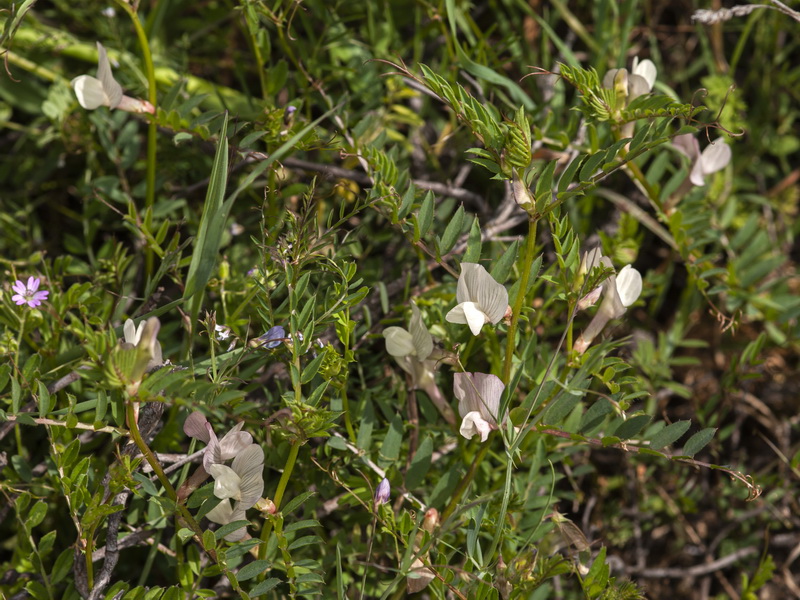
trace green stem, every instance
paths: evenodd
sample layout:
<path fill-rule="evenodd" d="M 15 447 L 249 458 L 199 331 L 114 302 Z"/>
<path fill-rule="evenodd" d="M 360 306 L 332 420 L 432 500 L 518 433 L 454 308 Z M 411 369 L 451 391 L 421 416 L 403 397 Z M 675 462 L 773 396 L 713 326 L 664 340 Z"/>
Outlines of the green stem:
<path fill-rule="evenodd" d="M 126 411 L 130 436 L 156 475 L 163 486 L 169 498 L 174 501 L 177 501 L 177 495 L 174 488 L 169 481 L 160 464 L 152 451 L 141 436 L 138 426 L 137 417 L 134 410 L 134 402 L 130 399 L 127 404 Z"/>
<path fill-rule="evenodd" d="M 345 426 L 351 443 L 356 444 L 357 440 L 357 437 L 352 424 L 349 407 L 349 400 L 345 389 L 343 386 L 341 393 L 342 409 L 344 413 Z"/>
<path fill-rule="evenodd" d="M 164 488 L 167 495 L 170 499 L 176 503 L 177 509 L 186 523 L 193 531 L 196 535 L 201 543 L 203 532 L 199 525 L 186 507 L 177 502 L 177 493 L 164 472 L 155 455 L 143 439 L 139 430 L 132 399 L 129 399 L 126 409 L 127 419 L 131 438 L 148 463 L 151 467 Z M 216 563 L 217 560 L 215 552 L 209 550 L 209 554 Z"/>
<path fill-rule="evenodd" d="M 157 112 L 157 92 L 155 71 L 147 35 L 138 16 L 132 7 L 124 0 L 116 0 L 118 5 L 128 14 L 136 31 L 141 48 L 148 82 L 148 99 L 156 112 L 150 118 L 148 126 L 148 135 L 146 177 L 145 220 L 144 227 L 150 231 L 152 224 L 152 208 L 154 204 L 156 179 L 157 129 L 157 122 L 155 116 Z M 148 245 L 146 253 L 146 272 L 148 276 L 152 273 L 153 265 L 153 253 Z"/>
<path fill-rule="evenodd" d="M 474 477 L 478 467 L 488 452 L 490 447 L 490 441 L 488 440 L 482 443 L 480 450 L 473 461 L 472 461 L 468 470 L 455 489 L 450 501 L 447 506 L 443 511 L 441 515 L 441 522 L 443 523 L 451 516 L 464 493 Z"/>
<path fill-rule="evenodd" d="M 526 242 L 525 254 L 523 258 L 523 265 L 518 292 L 514 303 L 511 321 L 507 333 L 506 347 L 504 367 L 502 380 L 507 386 L 511 379 L 512 361 L 515 348 L 515 335 L 527 290 L 531 266 L 532 266 L 535 249 L 537 226 L 538 221 L 531 217 L 529 221 L 529 229 Z"/>
<path fill-rule="evenodd" d="M 273 501 L 276 510 L 280 510 L 282 499 L 295 465 L 301 444 L 298 441 L 291 445 L 290 451 L 285 464 L 283 472 L 274 496 Z M 260 544 L 258 553 L 258 557 L 261 561 L 266 558 L 267 544 L 272 528 L 272 521 L 266 520 L 263 527 L 260 538 L 264 543 Z"/>

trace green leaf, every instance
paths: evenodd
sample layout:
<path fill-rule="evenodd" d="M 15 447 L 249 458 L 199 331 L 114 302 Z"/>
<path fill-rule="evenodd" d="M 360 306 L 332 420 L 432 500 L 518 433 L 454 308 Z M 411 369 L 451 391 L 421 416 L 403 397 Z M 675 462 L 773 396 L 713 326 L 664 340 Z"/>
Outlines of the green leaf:
<path fill-rule="evenodd" d="M 403 219 L 407 216 L 411 209 L 415 198 L 415 187 L 412 183 L 408 188 L 402 199 L 400 206 L 398 209 L 398 218 Z"/>
<path fill-rule="evenodd" d="M 613 406 L 606 398 L 600 397 L 586 412 L 582 418 L 579 426 L 578 431 L 582 433 L 586 433 L 590 432 L 601 424 L 605 418 L 607 414 L 613 411 Z"/>
<path fill-rule="evenodd" d="M 50 399 L 50 395 L 46 385 L 42 381 L 38 381 L 38 404 L 40 417 L 43 418 L 47 415 L 52 407 Z"/>
<path fill-rule="evenodd" d="M 239 569 L 236 575 L 239 582 L 245 581 L 253 578 L 267 571 L 270 567 L 270 561 L 266 560 L 257 560 Z"/>
<path fill-rule="evenodd" d="M 251 523 L 246 520 L 239 520 L 224 525 L 222 526 L 214 532 L 215 539 L 218 540 L 222 539 L 225 536 L 239 529 L 244 526 L 245 527 Z"/>
<path fill-rule="evenodd" d="M 691 425 L 691 421 L 687 420 L 678 421 L 668 426 L 656 433 L 650 441 L 650 450 L 659 450 L 673 443 L 685 434 Z"/>
<path fill-rule="evenodd" d="M 226 111 L 220 133 L 200 223 L 188 272 L 183 297 L 184 301 L 204 289 L 210 277 L 217 260 L 221 241 L 227 215 L 223 202 L 227 184 L 228 154 L 227 126 L 228 122 L 228 115 Z"/>
<path fill-rule="evenodd" d="M 16 454 L 10 457 L 10 462 L 21 479 L 27 483 L 30 483 L 32 479 L 32 470 L 26 459 L 20 455 Z"/>
<path fill-rule="evenodd" d="M 205 530 L 202 537 L 203 547 L 207 550 L 211 550 L 216 548 L 216 541 L 217 539 L 214 532 L 209 530 Z"/>
<path fill-rule="evenodd" d="M 684 446 L 682 453 L 687 456 L 693 456 L 705 447 L 713 438 L 717 429 L 715 428 L 706 428 L 691 436 L 687 441 Z"/>
<path fill-rule="evenodd" d="M 322 527 L 321 523 L 315 519 L 307 519 L 294 522 L 284 527 L 284 533 L 288 534 L 288 533 L 302 529 L 314 527 Z"/>
<path fill-rule="evenodd" d="M 21 403 L 21 387 L 16 378 L 11 378 L 11 388 L 12 404 L 12 408 L 11 412 L 15 414 L 19 412 Z"/>
<path fill-rule="evenodd" d="M 649 424 L 652 418 L 648 415 L 635 415 L 620 424 L 615 431 L 611 432 L 615 436 L 625 440 L 633 438 L 636 435 L 648 424 Z"/>
<path fill-rule="evenodd" d="M 478 221 L 477 215 L 474 219 L 469 232 L 466 250 L 461 262 L 467 262 L 476 263 L 479 261 L 481 254 L 481 232 L 479 220 Z"/>
<path fill-rule="evenodd" d="M 250 597 L 256 597 L 260 595 L 263 595 L 273 589 L 281 583 L 281 580 L 277 578 L 269 578 L 255 586 L 249 592 Z"/>
<path fill-rule="evenodd" d="M 585 155 L 577 155 L 569 164 L 562 174 L 558 182 L 558 193 L 561 193 L 567 190 L 568 186 L 572 183 L 576 173 L 583 162 Z"/>
<path fill-rule="evenodd" d="M 368 449 L 371 443 L 372 434 L 375 423 L 375 416 L 371 398 L 367 396 L 364 399 L 364 407 L 362 410 L 360 417 L 360 421 L 356 444 L 359 449 Z"/>
<path fill-rule="evenodd" d="M 51 597 L 46 588 L 42 584 L 37 581 L 29 581 L 26 585 L 26 589 L 30 596 L 36 600 L 51 600 Z"/>
<path fill-rule="evenodd" d="M 435 203 L 434 194 L 429 191 L 424 198 L 418 214 L 417 220 L 419 229 L 419 237 L 421 238 L 425 236 L 430 229 L 433 221 L 433 215 Z"/>
<path fill-rule="evenodd" d="M 549 162 L 539 176 L 535 188 L 535 195 L 536 209 L 542 211 L 551 201 L 553 189 L 553 174 L 558 161 L 554 160 Z"/>
<path fill-rule="evenodd" d="M 579 396 L 571 394 L 563 394 L 554 400 L 547 408 L 542 420 L 543 423 L 556 424 L 560 422 L 570 414 L 580 400 Z"/>
<path fill-rule="evenodd" d="M 56 539 L 57 533 L 56 531 L 50 531 L 42 537 L 38 544 L 38 549 L 39 553 L 43 556 L 47 555 L 50 551 Z"/>
<path fill-rule="evenodd" d="M 492 266 L 490 270 L 490 273 L 497 282 L 503 284 L 508 278 L 510 274 L 517 256 L 519 244 L 519 240 L 514 240 L 507 250 L 501 254 Z"/>
<path fill-rule="evenodd" d="M 29 531 L 41 523 L 46 515 L 47 509 L 47 505 L 44 501 L 39 501 L 31 509 L 25 521 L 25 524 Z"/>
<path fill-rule="evenodd" d="M 285 516 L 289 514 L 295 510 L 304 503 L 311 497 L 316 494 L 314 492 L 303 492 L 288 502 L 280 512 Z"/>
<path fill-rule="evenodd" d="M 310 382 L 318 372 L 323 360 L 326 356 L 325 352 L 320 352 L 313 360 L 304 367 L 301 376 L 301 383 L 306 384 Z"/>
<path fill-rule="evenodd" d="M 421 485 L 430 468 L 431 462 L 431 456 L 433 449 L 433 442 L 430 436 L 427 435 L 416 451 L 408 469 L 405 480 L 405 486 L 410 490 L 414 489 Z"/>
<path fill-rule="evenodd" d="M 72 548 L 64 549 L 55 562 L 51 572 L 51 583 L 55 585 L 65 578 L 65 576 L 72 571 L 74 559 L 74 551 Z"/>
<path fill-rule="evenodd" d="M 458 207 L 454 215 L 446 227 L 439 244 L 439 250 L 442 255 L 446 254 L 453 248 L 461 233 L 463 226 L 465 213 L 464 213 L 463 205 Z"/>
<path fill-rule="evenodd" d="M 390 424 L 390 426 L 380 448 L 380 457 L 382 463 L 387 463 L 394 462 L 398 458 L 403 438 L 403 421 L 400 415 L 395 415 Z"/>

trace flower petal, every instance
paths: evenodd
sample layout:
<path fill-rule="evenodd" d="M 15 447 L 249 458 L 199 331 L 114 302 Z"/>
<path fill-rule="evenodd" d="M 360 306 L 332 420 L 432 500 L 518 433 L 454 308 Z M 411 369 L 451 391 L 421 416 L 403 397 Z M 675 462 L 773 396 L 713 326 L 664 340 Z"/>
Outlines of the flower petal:
<path fill-rule="evenodd" d="M 233 511 L 230 500 L 224 499 L 206 514 L 206 518 L 215 523 L 223 525 L 232 521 Z"/>
<path fill-rule="evenodd" d="M 484 419 L 478 411 L 473 411 L 466 414 L 463 418 L 459 431 L 461 435 L 467 439 L 471 439 L 476 434 L 481 436 L 481 442 L 485 442 L 489 435 L 492 429 L 492 425 Z"/>
<path fill-rule="evenodd" d="M 187 436 L 199 439 L 207 444 L 209 441 L 209 433 L 206 427 L 207 419 L 200 411 L 194 411 L 186 419 L 183 426 L 183 431 Z"/>
<path fill-rule="evenodd" d="M 640 273 L 630 265 L 625 265 L 616 277 L 616 289 L 622 305 L 626 308 L 632 305 L 638 298 L 642 290 L 642 278 Z"/>
<path fill-rule="evenodd" d="M 29 276 L 27 284 L 27 290 L 29 294 L 33 294 L 38 288 L 40 284 L 39 278 L 34 278 L 33 276 Z"/>
<path fill-rule="evenodd" d="M 254 442 L 251 433 L 241 431 L 245 422 L 240 422 L 231 429 L 219 442 L 221 457 L 223 461 L 234 458 Z"/>
<path fill-rule="evenodd" d="M 731 162 L 732 152 L 730 146 L 720 138 L 705 148 L 700 156 L 699 162 L 701 166 L 703 174 L 708 175 L 718 171 L 727 166 Z"/>
<path fill-rule="evenodd" d="M 124 324 L 123 329 L 123 333 L 125 342 L 134 345 L 136 345 L 138 341 L 136 335 L 136 328 L 133 319 L 127 319 Z"/>
<path fill-rule="evenodd" d="M 215 480 L 214 487 L 214 495 L 220 499 L 232 498 L 238 500 L 242 497 L 241 485 L 242 481 L 241 477 L 230 467 L 220 464 L 211 464 L 208 471 Z"/>
<path fill-rule="evenodd" d="M 395 326 L 386 328 L 382 333 L 385 339 L 387 352 L 393 357 L 400 358 L 415 354 L 415 349 L 412 334 L 400 327 Z"/>
<path fill-rule="evenodd" d="M 484 312 L 479 309 L 475 303 L 469 302 L 465 302 L 463 305 L 463 310 L 466 321 L 472 333 L 477 336 L 480 332 L 484 324 L 488 320 Z"/>
<path fill-rule="evenodd" d="M 107 104 L 110 108 L 116 108 L 122 99 L 123 93 L 121 86 L 113 77 L 109 60 L 105 49 L 100 42 L 97 42 L 98 58 L 98 62 L 97 79 L 101 82 L 103 89 L 108 101 Z"/>
<path fill-rule="evenodd" d="M 258 500 L 263 492 L 264 485 L 263 476 L 264 454 L 263 450 L 259 444 L 252 444 L 235 457 L 231 467 L 241 479 L 240 485 L 241 495 L 240 497 L 242 509 L 247 509 L 253 506 Z"/>
<path fill-rule="evenodd" d="M 464 303 L 460 303 L 446 314 L 445 319 L 447 322 L 459 324 L 466 324 L 467 322 L 464 310 Z"/>
<path fill-rule="evenodd" d="M 12 286 L 12 290 L 18 294 L 22 295 L 26 294 L 27 290 L 25 285 L 22 281 L 18 280 L 16 280 L 14 284 Z"/>
<path fill-rule="evenodd" d="M 82 75 L 73 79 L 71 83 L 79 103 L 84 109 L 93 110 L 101 106 L 108 105 L 108 98 L 103 88 L 103 84 L 97 79 L 88 75 Z"/>
<path fill-rule="evenodd" d="M 673 138 L 672 143 L 675 148 L 693 161 L 700 155 L 699 144 L 694 134 L 682 134 Z"/>
<path fill-rule="evenodd" d="M 652 87 L 643 76 L 635 74 L 630 74 L 628 81 L 628 103 L 641 96 L 651 92 Z"/>
<path fill-rule="evenodd" d="M 698 186 L 703 186 L 705 182 L 703 171 L 703 166 L 701 162 L 698 157 L 693 166 L 692 170 L 690 174 L 690 180 L 693 185 Z"/>
<path fill-rule="evenodd" d="M 648 86 L 648 91 L 652 90 L 657 77 L 657 69 L 654 63 L 650 59 L 646 59 L 640 62 L 635 56 L 632 67 L 632 73 L 642 77 L 646 82 Z"/>
<path fill-rule="evenodd" d="M 413 301 L 411 302 L 412 312 L 412 316 L 409 323 L 409 331 L 413 339 L 413 345 L 416 357 L 420 361 L 427 359 L 433 350 L 433 339 L 422 319 L 419 309 Z"/>
<path fill-rule="evenodd" d="M 602 87 L 608 89 L 613 89 L 615 81 L 616 76 L 619 69 L 611 69 L 607 71 L 603 78 Z"/>

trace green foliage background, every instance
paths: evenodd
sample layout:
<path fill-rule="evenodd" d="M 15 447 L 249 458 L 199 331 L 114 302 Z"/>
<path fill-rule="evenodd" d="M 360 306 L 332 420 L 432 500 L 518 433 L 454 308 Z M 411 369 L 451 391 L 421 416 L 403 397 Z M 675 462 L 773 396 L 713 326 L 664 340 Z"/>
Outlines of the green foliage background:
<path fill-rule="evenodd" d="M 482 2 L 142 1 L 140 5 L 28 1 L 2 6 L 4 74 L 0 74 L 0 320 L 0 590 L 7 598 L 403 597 L 415 567 L 432 567 L 436 575 L 424 592 L 435 598 L 789 597 L 799 589 L 794 552 L 798 539 L 797 222 L 798 22 L 771 8 L 708 27 L 689 20 L 700 2 L 495 0 Z M 219 435 L 241 420 L 266 452 L 265 493 L 279 508 L 273 516 L 249 511 L 252 539 L 230 545 L 201 518 L 196 531 L 185 516 L 208 512 L 211 484 L 176 502 L 129 440 L 131 397 L 141 402 L 141 433 L 163 467 L 201 448 L 181 431 L 188 412 L 201 409 Z M 387 354 L 381 330 L 408 324 L 412 298 L 448 360 L 438 366 L 437 384 L 454 409 L 453 371 L 493 373 L 504 379 L 510 422 L 483 444 L 462 438 Z M 609 273 L 579 274 L 581 252 L 599 245 L 618 269 L 630 263 L 645 275 L 643 296 L 581 357 L 573 353 L 573 341 L 592 319 L 573 307 Z M 513 317 L 477 336 L 443 318 L 453 308 L 460 262 L 481 262 L 509 291 Z M 156 116 L 80 108 L 69 80 L 96 69 L 96 40 L 104 43 L 125 93 L 157 104 Z M 158 340 L 169 363 L 130 388 L 135 355 L 118 345 L 125 318 L 160 317 Z M 732 164 L 695 188 L 685 181 L 692 167 L 670 142 L 680 132 L 696 132 L 702 148 L 722 135 L 733 151 Z M 608 68 L 630 67 L 633 56 L 652 59 L 659 71 L 653 94 L 626 105 L 599 84 Z M 38 276 L 50 297 L 35 310 L 13 304 L 12 283 Z M 119 563 L 108 566 L 110 522 L 119 510 Z M 392 485 L 391 503 L 376 508 L 371 498 L 384 472 Z M 269 350 L 255 340 L 277 324 L 286 328 L 282 345 Z M 528 214 L 515 203 L 511 180 L 524 182 L 533 203 Z M 165 475 L 177 490 L 196 469 L 196 460 Z M 636 122 L 635 134 L 619 139 L 622 125 Z M 219 340 L 215 324 L 230 328 L 231 338 Z"/>

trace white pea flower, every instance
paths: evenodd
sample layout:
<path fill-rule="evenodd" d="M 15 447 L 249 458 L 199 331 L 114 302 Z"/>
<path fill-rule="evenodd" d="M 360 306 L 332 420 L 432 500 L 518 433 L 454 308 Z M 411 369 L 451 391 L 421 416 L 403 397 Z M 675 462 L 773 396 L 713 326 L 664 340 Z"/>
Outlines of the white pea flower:
<path fill-rule="evenodd" d="M 463 437 L 470 439 L 475 435 L 480 435 L 482 442 L 486 441 L 491 430 L 498 428 L 497 418 L 498 416 L 500 399 L 505 387 L 501 380 L 495 375 L 479 373 L 465 373 L 454 374 L 454 393 L 459 402 L 459 413 L 462 418 L 460 432 Z"/>
<path fill-rule="evenodd" d="M 215 480 L 214 489 L 214 495 L 222 501 L 205 516 L 210 520 L 221 525 L 244 519 L 247 510 L 255 505 L 262 495 L 264 486 L 263 475 L 264 454 L 262 448 L 256 444 L 251 444 L 236 455 L 230 467 L 220 464 L 211 464 L 210 473 Z M 227 541 L 237 541 L 243 539 L 247 530 L 243 527 L 225 536 Z"/>
<path fill-rule="evenodd" d="M 505 314 L 508 307 L 508 294 L 506 288 L 492 277 L 481 264 L 465 262 L 461 264 L 461 274 L 458 280 L 456 296 L 457 306 L 450 310 L 445 317 L 448 322 L 455 323 L 467 324 L 474 335 L 478 335 L 486 322 L 497 324 Z"/>
<path fill-rule="evenodd" d="M 97 41 L 98 61 L 97 78 L 89 75 L 82 75 L 73 79 L 71 83 L 80 105 L 87 110 L 93 110 L 101 106 L 105 106 L 135 113 L 145 113 L 154 114 L 155 110 L 152 104 L 148 101 L 125 96 L 121 86 L 113 77 L 109 60 L 105 48 Z"/>
<path fill-rule="evenodd" d="M 409 322 L 409 330 L 395 326 L 386 328 L 382 333 L 385 339 L 387 352 L 394 357 L 401 368 L 409 374 L 411 382 L 411 389 L 423 389 L 448 423 L 455 424 L 455 416 L 451 408 L 436 384 L 435 379 L 435 370 L 443 356 L 442 351 L 435 351 L 433 339 L 425 325 L 418 307 L 412 302 L 412 316 Z"/>
<path fill-rule="evenodd" d="M 609 70 L 605 75 L 602 84 L 604 88 L 613 89 L 617 92 L 618 98 L 624 99 L 623 105 L 628 105 L 636 98 L 652 91 L 657 75 L 657 70 L 653 62 L 647 58 L 640 62 L 636 56 L 633 62 L 631 73 L 625 68 Z"/>
<path fill-rule="evenodd" d="M 123 326 L 124 345 L 126 344 L 130 347 L 138 347 L 142 342 L 145 329 L 147 323 L 154 319 L 158 324 L 152 336 L 148 336 L 144 341 L 144 344 L 152 344 L 151 349 L 152 357 L 147 364 L 146 370 L 149 371 L 164 364 L 161 346 L 156 337 L 160 323 L 157 318 L 151 317 L 150 319 L 140 321 L 137 327 L 132 319 L 127 319 Z M 155 328 L 155 323 L 150 326 Z"/>
<path fill-rule="evenodd" d="M 202 413 L 195 411 L 188 416 L 183 426 L 184 434 L 199 439 L 207 444 L 203 458 L 203 466 L 207 473 L 213 474 L 211 470 L 212 466 L 221 464 L 237 456 L 253 444 L 253 439 L 250 433 L 241 431 L 245 422 L 241 422 L 234 426 L 220 441 L 215 434 L 211 425 Z"/>
<path fill-rule="evenodd" d="M 596 336 L 605 326 L 610 319 L 621 317 L 626 311 L 638 298 L 642 290 L 642 278 L 640 273 L 630 265 L 625 265 L 617 275 L 610 276 L 602 283 L 603 300 L 595 316 L 575 344 L 574 348 L 578 354 L 584 353 Z M 608 257 L 601 257 L 600 263 L 609 268 L 614 267 Z"/>
<path fill-rule="evenodd" d="M 692 134 L 677 135 L 673 140 L 673 144 L 678 150 L 689 158 L 692 163 L 690 178 L 691 183 L 696 186 L 703 186 L 705 182 L 705 176 L 712 174 L 724 168 L 730 163 L 732 156 L 731 148 L 722 138 L 718 138 L 704 149 L 701 154 L 696 136 Z"/>

